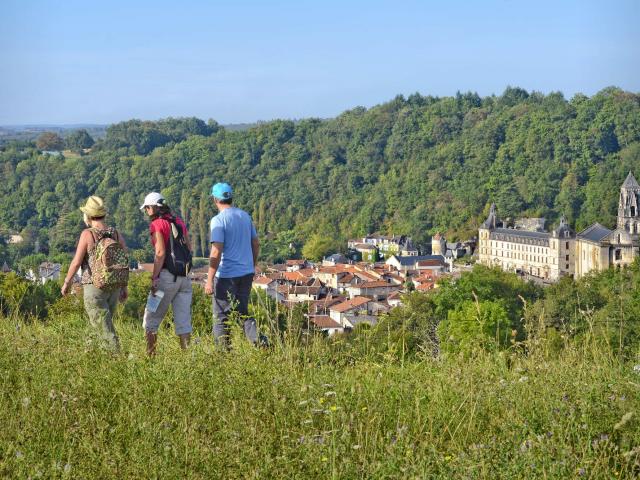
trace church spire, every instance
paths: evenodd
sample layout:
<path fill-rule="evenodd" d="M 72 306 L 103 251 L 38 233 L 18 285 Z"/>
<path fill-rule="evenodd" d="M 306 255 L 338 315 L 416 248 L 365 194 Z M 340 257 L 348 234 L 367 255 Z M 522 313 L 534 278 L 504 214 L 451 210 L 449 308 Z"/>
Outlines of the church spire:
<path fill-rule="evenodd" d="M 622 186 L 622 189 L 640 189 L 640 185 L 637 181 L 633 175 L 631 171 L 629 171 L 628 175 L 625 180 Z"/>
<path fill-rule="evenodd" d="M 617 226 L 633 235 L 640 234 L 640 185 L 630 171 L 621 187 L 619 200 Z"/>

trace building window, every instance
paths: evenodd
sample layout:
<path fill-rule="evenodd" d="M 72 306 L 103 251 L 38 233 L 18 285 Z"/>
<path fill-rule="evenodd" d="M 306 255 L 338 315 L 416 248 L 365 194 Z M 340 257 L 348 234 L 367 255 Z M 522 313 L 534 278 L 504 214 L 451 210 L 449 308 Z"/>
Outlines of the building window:
<path fill-rule="evenodd" d="M 615 252 L 615 260 L 621 260 L 622 258 L 621 249 L 616 249 Z"/>
<path fill-rule="evenodd" d="M 565 258 L 566 261 L 569 261 L 569 255 L 566 255 Z"/>
<path fill-rule="evenodd" d="M 569 242 L 566 242 L 565 244 L 565 248 L 568 249 L 569 249 Z"/>

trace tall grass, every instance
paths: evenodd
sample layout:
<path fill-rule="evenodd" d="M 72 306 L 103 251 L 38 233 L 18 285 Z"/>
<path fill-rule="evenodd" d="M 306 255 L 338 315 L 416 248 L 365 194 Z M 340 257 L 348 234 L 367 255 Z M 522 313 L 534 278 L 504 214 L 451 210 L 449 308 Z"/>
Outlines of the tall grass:
<path fill-rule="evenodd" d="M 403 361 L 381 355 L 352 358 L 347 362 L 322 339 L 276 341 L 270 350 L 253 349 L 236 337 L 231 353 L 216 351 L 208 334 L 195 340 L 191 348 L 183 353 L 170 330 L 161 331 L 157 358 L 145 358 L 141 327 L 118 322 L 123 354 L 107 354 L 86 341 L 86 322 L 77 312 L 55 312 L 47 323 L 26 322 L 14 317 L 0 320 L 0 476 L 8 478 L 569 478 L 632 478 L 640 473 L 640 372 L 634 372 L 633 363 L 621 363 L 608 345 L 590 340 L 554 351 L 541 335 L 532 335 L 527 355 L 506 352 L 440 359 L 427 357 Z"/>

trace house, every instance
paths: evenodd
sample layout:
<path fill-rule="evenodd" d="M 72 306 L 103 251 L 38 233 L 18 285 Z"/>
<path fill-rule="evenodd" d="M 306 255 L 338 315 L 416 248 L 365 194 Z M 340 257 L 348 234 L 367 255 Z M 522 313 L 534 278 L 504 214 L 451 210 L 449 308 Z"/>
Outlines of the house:
<path fill-rule="evenodd" d="M 266 295 L 278 301 L 282 301 L 286 298 L 278 290 L 278 281 L 274 279 L 267 276 L 262 275 L 254 278 L 252 286 L 253 289 L 265 291 Z"/>
<path fill-rule="evenodd" d="M 352 323 L 345 324 L 346 317 L 360 314 L 363 315 L 367 315 L 368 311 L 367 306 L 372 300 L 366 297 L 355 297 L 340 303 L 329 307 L 329 316 L 335 321 L 344 326 L 354 327 Z"/>
<path fill-rule="evenodd" d="M 327 295 L 327 296 L 316 301 L 309 303 L 308 308 L 308 315 L 329 315 L 329 311 L 330 307 L 344 302 L 348 299 L 344 296 L 338 295 Z"/>
<path fill-rule="evenodd" d="M 325 292 L 324 288 L 321 286 L 290 286 L 287 291 L 287 301 L 291 303 L 311 302 L 319 299 Z"/>
<path fill-rule="evenodd" d="M 5 261 L 2 266 L 1 271 L 3 273 L 8 273 L 12 271 L 8 265 L 6 261 Z"/>
<path fill-rule="evenodd" d="M 378 259 L 378 248 L 374 245 L 369 244 L 365 243 L 358 243 L 353 246 L 353 250 L 357 252 L 362 261 L 370 263 L 375 263 Z"/>
<path fill-rule="evenodd" d="M 24 240 L 24 238 L 20 235 L 10 235 L 8 240 L 8 244 L 18 244 L 23 242 Z"/>
<path fill-rule="evenodd" d="M 349 263 L 349 259 L 345 256 L 341 254 L 333 254 L 323 259 L 322 264 L 324 266 L 335 266 L 339 264 L 347 264 Z"/>
<path fill-rule="evenodd" d="M 44 284 L 48 281 L 56 281 L 60 278 L 61 270 L 61 264 L 48 262 L 44 262 L 39 266 L 38 273 L 38 281 Z"/>
<path fill-rule="evenodd" d="M 326 315 L 308 315 L 307 319 L 308 318 L 311 324 L 317 329 L 325 333 L 329 336 L 331 336 L 337 333 L 344 333 L 344 327 L 330 317 Z"/>
<path fill-rule="evenodd" d="M 299 259 L 293 259 L 291 260 L 286 260 L 285 264 L 286 266 L 286 271 L 289 272 L 294 272 L 300 270 L 309 266 L 306 260 L 302 259 L 298 260 Z"/>
<path fill-rule="evenodd" d="M 446 265 L 449 265 L 450 268 L 452 264 L 452 257 L 446 256 L 444 258 L 444 263 L 439 259 L 435 259 L 423 260 L 416 263 L 416 270 L 421 271 L 429 271 L 435 273 L 433 274 L 442 273 L 446 269 Z M 448 269 L 451 270 L 451 268 Z"/>
<path fill-rule="evenodd" d="M 415 256 L 419 255 L 419 251 L 414 245 L 410 237 L 404 235 L 398 236 L 394 235 L 390 236 L 373 235 L 369 235 L 359 239 L 350 239 L 348 242 L 348 248 L 358 251 L 358 245 L 365 244 L 374 246 L 379 254 L 383 258 L 387 258 L 392 255 L 411 256 Z"/>
<path fill-rule="evenodd" d="M 378 280 L 353 284 L 346 289 L 348 295 L 352 298 L 360 296 L 366 296 L 371 298 L 374 300 L 384 300 L 392 293 L 402 288 L 398 285 Z"/>
<path fill-rule="evenodd" d="M 389 306 L 393 308 L 402 305 L 401 297 L 402 293 L 400 291 L 396 291 L 388 296 L 387 298 L 387 302 Z"/>
<path fill-rule="evenodd" d="M 442 271 L 445 267 L 445 258 L 441 255 L 404 256 L 392 255 L 385 263 L 394 267 L 399 271 L 404 272 L 411 270 L 418 270 L 419 268 L 426 269 L 439 269 Z M 421 262 L 421 267 L 418 266 Z"/>

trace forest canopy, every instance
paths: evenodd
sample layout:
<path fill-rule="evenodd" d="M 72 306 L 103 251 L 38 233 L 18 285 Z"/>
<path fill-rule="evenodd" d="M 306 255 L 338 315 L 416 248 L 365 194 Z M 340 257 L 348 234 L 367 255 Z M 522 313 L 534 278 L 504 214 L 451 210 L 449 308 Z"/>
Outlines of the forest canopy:
<path fill-rule="evenodd" d="M 453 238 L 472 237 L 493 201 L 501 217 L 544 216 L 552 226 L 564 213 L 572 227 L 579 230 L 596 221 L 608 226 L 614 225 L 620 185 L 629 171 L 640 174 L 640 96 L 611 86 L 590 97 L 579 94 L 568 100 L 560 93 L 542 94 L 508 87 L 502 95 L 481 97 L 475 93 L 459 93 L 449 98 L 413 94 L 370 108 L 356 107 L 332 119 L 276 120 L 259 124 L 245 131 L 227 131 L 215 122 L 191 118 L 170 118 L 153 122 L 132 120 L 112 125 L 84 157 L 44 156 L 32 142 L 8 143 L 0 146 L 0 233 L 24 233 L 20 255 L 32 253 L 36 241 L 41 251 L 52 253 L 72 251 L 82 222 L 78 206 L 92 193 L 105 197 L 114 224 L 121 230 L 134 250 L 148 245 L 147 221 L 137 208 L 147 192 L 159 189 L 187 222 L 198 254 L 207 254 L 207 226 L 216 209 L 207 195 L 213 182 L 226 181 L 234 186 L 236 204 L 250 213 L 265 243 L 265 260 L 301 255 L 305 242 L 346 244 L 346 238 L 375 232 L 410 235 L 421 244 L 438 230 Z M 8 247 L 0 243 L 0 255 L 7 257 Z"/>

